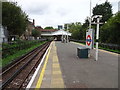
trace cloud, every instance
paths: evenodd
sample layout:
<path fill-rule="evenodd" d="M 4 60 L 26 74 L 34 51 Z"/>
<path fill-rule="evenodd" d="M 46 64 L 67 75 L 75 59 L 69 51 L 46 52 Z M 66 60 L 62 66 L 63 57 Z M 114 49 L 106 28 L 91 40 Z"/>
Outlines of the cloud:
<path fill-rule="evenodd" d="M 23 0 L 20 1 L 18 0 L 18 3 L 21 4 L 23 9 L 29 14 L 35 14 L 33 15 L 43 14 L 47 13 L 47 12 L 49 8 L 49 3 L 47 2 L 48 3 L 44 2 L 39 2 L 38 0 L 34 1 L 35 0 L 28 0 L 30 1 L 26 0 L 23 2 L 21 1 Z"/>
<path fill-rule="evenodd" d="M 85 20 L 88 15 L 89 17 L 90 9 L 90 0 L 14 0 L 19 2 L 18 3 L 20 6 L 21 4 L 22 9 L 28 14 L 31 19 L 35 19 L 35 20 L 36 25 L 41 25 L 43 27 L 47 26 L 51 26 L 58 27 L 56 26 L 61 24 L 63 25 L 65 23 L 78 22 L 82 22 L 82 24 Z M 113 8 L 114 14 L 117 10 L 117 2 L 120 0 L 108 0 L 113 6 Z M 105 2 L 107 0 L 91 0 L 92 2 L 92 8 L 96 6 L 96 4 L 100 4 Z"/>
<path fill-rule="evenodd" d="M 48 9 L 48 6 L 47 5 L 43 6 L 45 5 L 35 5 L 37 6 L 29 7 L 27 10 L 27 12 L 30 14 L 36 14 L 34 15 L 38 14 L 42 15 L 46 13 L 47 13 Z"/>

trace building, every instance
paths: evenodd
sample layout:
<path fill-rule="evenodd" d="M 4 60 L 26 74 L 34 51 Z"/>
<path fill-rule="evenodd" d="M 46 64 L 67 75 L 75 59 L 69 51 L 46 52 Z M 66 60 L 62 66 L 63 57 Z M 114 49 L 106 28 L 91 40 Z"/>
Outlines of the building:
<path fill-rule="evenodd" d="M 62 25 L 58 25 L 58 30 L 63 29 L 63 26 Z"/>
<path fill-rule="evenodd" d="M 7 27 L 2 27 L 4 26 L 0 25 L 0 43 L 7 42 L 8 42 L 8 34 Z"/>
<path fill-rule="evenodd" d="M 63 41 L 65 41 L 66 43 L 71 35 L 71 33 L 60 28 L 62 28 L 62 25 L 60 25 L 59 24 L 58 29 L 40 29 L 41 31 L 41 37 L 53 37 L 57 40 L 65 42 Z M 59 29 L 60 29 L 60 30 L 59 31 Z"/>
<path fill-rule="evenodd" d="M 52 33 L 59 30 L 55 29 L 41 29 L 41 36 L 53 36 Z"/>
<path fill-rule="evenodd" d="M 53 36 L 56 38 L 54 39 L 64 42 L 68 42 L 69 40 L 70 35 L 71 37 L 71 33 L 67 31 L 65 31 L 62 29 L 59 30 L 52 33 L 52 37 Z"/>
<path fill-rule="evenodd" d="M 35 29 L 36 30 L 38 31 L 40 35 L 38 35 L 40 36 L 36 38 L 39 39 L 41 38 L 41 31 L 44 29 L 40 26 L 36 26 Z"/>
<path fill-rule="evenodd" d="M 71 35 L 71 33 L 67 31 L 65 31 L 62 29 L 59 30 L 55 29 L 41 29 L 41 37 L 53 37 L 57 40 L 62 41 L 64 41 L 65 39 L 66 43 Z"/>
<path fill-rule="evenodd" d="M 33 22 L 29 21 L 28 22 L 27 28 L 25 32 L 21 37 L 21 39 L 30 40 L 32 40 L 33 39 L 32 34 L 32 30 L 35 29 L 35 22 L 33 18 Z"/>

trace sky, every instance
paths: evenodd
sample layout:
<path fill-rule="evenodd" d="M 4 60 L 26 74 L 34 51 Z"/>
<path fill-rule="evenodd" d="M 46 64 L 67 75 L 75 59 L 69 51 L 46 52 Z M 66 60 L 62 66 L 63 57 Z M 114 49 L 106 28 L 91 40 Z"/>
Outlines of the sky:
<path fill-rule="evenodd" d="M 18 2 L 18 5 L 21 6 L 22 10 L 26 12 L 26 13 L 32 21 L 32 19 L 35 19 L 35 26 L 40 26 L 44 28 L 44 27 L 49 26 L 54 26 L 52 27 L 57 28 L 58 25 L 64 25 L 66 23 L 79 22 L 84 23 L 85 20 L 87 16 L 90 16 L 90 0 L 7 0 L 10 1 L 14 1 Z M 112 5 L 113 14 L 114 12 L 115 14 L 118 10 L 118 1 L 120 1 L 120 0 L 108 0 Z M 92 4 L 92 8 L 96 6 L 96 4 L 100 4 L 105 2 L 107 0 L 91 0 Z"/>

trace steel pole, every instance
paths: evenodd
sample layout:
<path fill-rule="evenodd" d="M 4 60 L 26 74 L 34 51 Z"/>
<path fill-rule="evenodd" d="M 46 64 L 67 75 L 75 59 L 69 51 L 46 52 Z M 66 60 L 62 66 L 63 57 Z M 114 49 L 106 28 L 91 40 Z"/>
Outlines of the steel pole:
<path fill-rule="evenodd" d="M 90 1 L 90 18 L 89 29 L 91 29 L 91 2 L 92 4 L 91 0 Z"/>
<path fill-rule="evenodd" d="M 96 39 L 96 62 L 98 59 L 98 45 L 99 33 L 99 16 L 97 19 L 97 26 Z"/>

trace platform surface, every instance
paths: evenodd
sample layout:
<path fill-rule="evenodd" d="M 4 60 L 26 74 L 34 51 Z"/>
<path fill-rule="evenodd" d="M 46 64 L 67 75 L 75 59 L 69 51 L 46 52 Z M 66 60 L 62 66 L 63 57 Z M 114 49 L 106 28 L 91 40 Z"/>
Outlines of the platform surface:
<path fill-rule="evenodd" d="M 42 66 L 42 67 L 38 73 L 39 73 L 36 78 L 33 85 L 32 84 L 32 88 L 118 88 L 118 54 L 116 54 L 102 50 L 99 50 L 99 57 L 98 61 L 95 61 L 95 50 L 91 50 L 90 53 L 91 54 L 89 58 L 88 59 L 84 59 L 77 57 L 77 47 L 83 47 L 85 46 L 74 42 L 64 43 L 59 42 L 61 41 L 55 41 L 50 45 L 51 49 L 49 50 L 47 55 Z M 42 79 L 41 77 L 42 74 Z"/>

